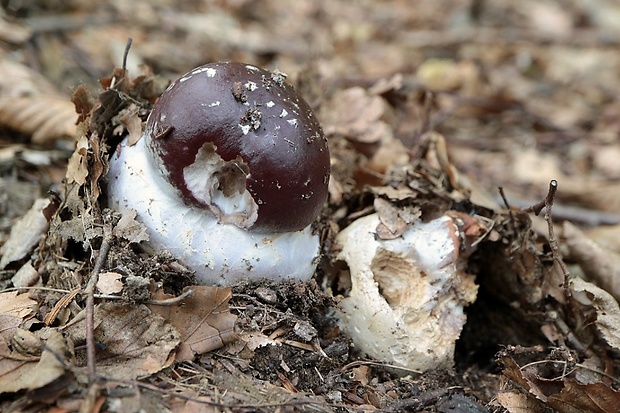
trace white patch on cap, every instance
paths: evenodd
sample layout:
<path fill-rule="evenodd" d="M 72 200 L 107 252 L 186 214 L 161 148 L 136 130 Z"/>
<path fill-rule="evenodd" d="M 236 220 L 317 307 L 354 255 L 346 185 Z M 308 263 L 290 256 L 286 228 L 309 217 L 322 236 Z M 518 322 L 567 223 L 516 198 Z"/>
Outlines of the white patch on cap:
<path fill-rule="evenodd" d="M 258 87 L 256 83 L 251 81 L 248 81 L 244 86 L 247 90 L 252 91 L 256 90 Z"/>
<path fill-rule="evenodd" d="M 295 119 L 291 119 L 287 121 L 288 123 L 296 128 L 298 125 L 298 123 L 297 119 L 293 118 Z"/>
<path fill-rule="evenodd" d="M 270 101 L 266 103 L 266 106 L 269 108 L 273 107 L 274 105 L 275 107 L 275 103 L 272 101 Z"/>
<path fill-rule="evenodd" d="M 245 67 L 250 70 L 254 71 L 258 71 L 259 69 L 255 66 L 250 65 L 246 65 Z"/>
<path fill-rule="evenodd" d="M 209 103 L 209 107 L 215 107 L 220 105 L 220 101 L 216 101 L 210 104 Z"/>
<path fill-rule="evenodd" d="M 199 149 L 194 163 L 183 169 L 183 176 L 187 187 L 195 198 L 205 203 L 220 222 L 236 225 L 241 228 L 247 228 L 253 225 L 258 216 L 258 206 L 245 186 L 246 175 L 236 161 L 225 162 L 215 151 L 215 146 L 211 143 L 206 143 Z M 235 190 L 230 194 L 226 194 L 221 187 L 222 181 L 243 189 L 239 191 Z M 231 166 L 235 172 L 231 173 Z M 228 181 L 223 180 L 226 177 Z"/>
<path fill-rule="evenodd" d="M 251 128 L 251 125 L 245 125 L 239 124 L 238 126 L 242 129 L 243 135 L 247 135 L 249 132 Z"/>
<path fill-rule="evenodd" d="M 284 109 L 283 109 L 279 117 L 282 118 L 286 117 L 288 114 L 288 112 Z"/>

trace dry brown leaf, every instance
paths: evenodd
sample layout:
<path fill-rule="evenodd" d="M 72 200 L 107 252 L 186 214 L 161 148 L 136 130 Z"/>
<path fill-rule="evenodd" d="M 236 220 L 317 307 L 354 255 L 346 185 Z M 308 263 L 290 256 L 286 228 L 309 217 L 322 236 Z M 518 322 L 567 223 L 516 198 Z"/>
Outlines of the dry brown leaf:
<path fill-rule="evenodd" d="M 374 206 L 381 222 L 377 227 L 377 236 L 381 239 L 386 240 L 398 238 L 410 227 L 410 223 L 406 223 L 399 213 L 401 209 L 394 205 L 390 202 L 381 198 L 374 198 Z"/>
<path fill-rule="evenodd" d="M 82 185 L 86 182 L 86 178 L 88 175 L 88 139 L 85 134 L 81 134 L 76 143 L 76 147 L 71 157 L 68 162 L 66 176 L 67 182 L 70 183 L 76 182 L 77 184 Z"/>
<path fill-rule="evenodd" d="M 127 131 L 128 135 L 128 144 L 133 145 L 139 140 L 142 134 L 142 121 L 139 115 L 140 108 L 136 104 L 131 104 L 130 106 L 119 114 L 118 118 L 121 123 Z"/>
<path fill-rule="evenodd" d="M 132 243 L 138 243 L 144 241 L 148 241 L 149 237 L 145 225 L 135 220 L 136 216 L 136 211 L 132 209 L 130 212 L 123 214 L 121 218 L 113 230 L 113 235 L 127 240 Z"/>
<path fill-rule="evenodd" d="M 323 119 L 326 134 L 337 134 L 342 135 L 356 142 L 367 144 L 375 143 L 379 141 L 387 134 L 391 134 L 389 127 L 386 123 L 380 120 L 384 113 L 385 103 L 381 97 L 372 95 L 360 87 L 354 87 L 337 93 L 329 104 L 329 108 L 325 112 Z"/>
<path fill-rule="evenodd" d="M 603 248 L 620 254 L 620 225 L 611 225 L 607 226 L 598 226 L 591 229 L 585 231 L 589 238 L 593 240 L 597 244 Z"/>
<path fill-rule="evenodd" d="M 54 85 L 40 73 L 20 63 L 7 59 L 0 59 L 0 96 L 14 98 L 19 97 L 39 95 L 52 96 L 60 95 Z"/>
<path fill-rule="evenodd" d="M 499 404 L 510 413 L 542 413 L 545 411 L 544 407 L 524 394 L 517 391 L 507 391 L 503 392 L 499 392 L 495 397 Z"/>
<path fill-rule="evenodd" d="M 130 305 L 118 303 L 104 303 L 96 306 L 95 311 L 95 339 L 105 347 L 105 351 L 100 351 L 97 355 L 97 369 L 104 374 L 131 379 L 152 374 L 168 366 L 174 359 L 170 356 L 180 341 L 178 332 L 160 316 L 153 313 L 144 305 Z M 72 324 L 66 331 L 75 343 L 85 343 L 85 322 Z"/>
<path fill-rule="evenodd" d="M 552 395 L 548 398 L 548 405 L 560 413 L 573 413 L 582 412 L 599 413 L 620 412 L 620 393 L 610 388 L 609 386 L 602 382 L 584 385 L 571 381 L 565 381 L 563 390 L 558 394 Z"/>
<path fill-rule="evenodd" d="M 26 262 L 15 274 L 11 279 L 11 281 L 14 287 L 30 287 L 35 285 L 41 282 L 40 274 L 38 272 L 32 265 L 30 262 Z"/>
<path fill-rule="evenodd" d="M 29 361 L 4 358 L 0 358 L 0 393 L 13 392 L 25 389 L 37 389 L 50 383 L 62 376 L 65 372 L 63 362 L 57 358 L 57 355 L 66 355 L 70 350 L 70 345 L 60 332 L 56 330 L 49 330 L 49 336 L 45 343 L 42 353 L 38 361 Z M 4 339 L 0 347 L 0 351 L 6 351 Z"/>
<path fill-rule="evenodd" d="M 0 125 L 4 126 L 30 136 L 33 142 L 39 144 L 46 144 L 62 138 L 75 136 L 77 115 L 73 103 L 67 98 L 48 96 L 27 96 L 25 97 L 0 97 Z"/>
<path fill-rule="evenodd" d="M 620 210 L 620 183 L 614 182 L 604 183 L 590 182 L 582 180 L 574 179 L 567 182 L 560 181 L 561 189 L 558 193 L 560 199 L 601 211 L 616 213 Z"/>
<path fill-rule="evenodd" d="M 618 300 L 620 300 L 620 255 L 601 247 L 589 238 L 585 233 L 569 222 L 565 222 L 563 226 L 563 235 L 565 243 L 569 250 L 569 254 L 570 258 L 578 263 L 586 275 Z"/>
<path fill-rule="evenodd" d="M 186 300 L 183 306 L 151 306 L 152 310 L 166 319 L 180 332 L 182 341 L 177 351 L 176 360 L 192 360 L 195 356 L 215 350 L 237 338 L 234 328 L 237 317 L 229 312 L 228 302 L 232 294 L 232 289 L 209 286 L 191 286 L 195 294 Z M 163 299 L 173 297 L 160 292 L 155 294 L 155 299 Z"/>
<path fill-rule="evenodd" d="M 24 318 L 30 315 L 37 303 L 33 300 L 29 298 L 27 294 L 18 294 L 17 290 L 8 292 L 0 293 L 0 315 Z"/>
<path fill-rule="evenodd" d="M 48 229 L 49 223 L 43 213 L 43 211 L 51 202 L 47 199 L 37 199 L 30 209 L 12 228 L 9 238 L 2 247 L 2 257 L 0 260 L 0 269 L 3 269 L 12 262 L 21 260 L 27 256 L 33 248 L 37 245 Z"/>
<path fill-rule="evenodd" d="M 122 276 L 121 274 L 114 272 L 104 272 L 99 275 L 96 287 L 103 294 L 109 295 L 118 293 L 122 290 L 123 284 L 121 280 Z"/>
<path fill-rule="evenodd" d="M 574 278 L 570 283 L 573 298 L 583 306 L 593 306 L 597 315 L 595 323 L 598 330 L 607 344 L 620 351 L 620 307 L 615 299 L 606 291 L 598 287 L 579 278 Z"/>

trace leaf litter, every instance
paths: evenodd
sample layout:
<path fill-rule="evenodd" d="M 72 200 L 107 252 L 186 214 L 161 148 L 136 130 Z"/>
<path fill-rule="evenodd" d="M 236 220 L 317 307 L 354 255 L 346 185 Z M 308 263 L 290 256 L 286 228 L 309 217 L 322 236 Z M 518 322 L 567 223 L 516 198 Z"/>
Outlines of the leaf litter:
<path fill-rule="evenodd" d="M 571 272 L 589 280 L 566 276 L 547 232 L 539 231 L 530 206 L 543 199 L 549 179 L 559 180 L 558 202 L 572 202 L 612 222 L 617 211 L 616 168 L 605 150 L 616 147 L 617 115 L 608 90 L 616 62 L 607 50 L 594 50 L 575 60 L 572 11 L 539 4 L 537 10 L 503 1 L 484 19 L 510 18 L 492 27 L 491 38 L 462 26 L 458 37 L 431 25 L 446 13 L 420 6 L 415 29 L 406 29 L 379 49 L 367 39 L 376 35 L 363 16 L 384 16 L 372 3 L 362 2 L 345 24 L 338 26 L 337 54 L 320 61 L 320 70 L 308 68 L 312 96 L 329 137 L 333 167 L 329 201 L 321 220 L 324 253 L 315 282 L 305 285 L 260 283 L 234 286 L 232 290 L 193 286 L 191 274 L 166 254 L 150 256 L 137 246 L 146 237 L 140 222 L 105 209 L 101 189 L 106 174 L 108 154 L 123 136 L 138 137 L 152 104 L 165 85 L 147 69 L 133 79 L 121 68 L 101 81 L 104 91 L 94 100 L 81 87 L 74 91 L 72 121 L 80 119 L 64 182 L 55 185 L 39 229 L 30 226 L 10 236 L 8 230 L 26 208 L 1 227 L 3 273 L 13 280 L 19 271 L 28 282 L 5 281 L 3 286 L 23 289 L 1 293 L 0 389 L 13 409 L 94 406 L 106 411 L 149 409 L 261 411 L 314 409 L 318 411 L 446 411 L 450 400 L 475 411 L 618 411 L 618 362 L 620 317 L 612 274 L 615 253 L 592 244 L 584 235 L 565 224 L 561 242 Z M 445 214 L 464 220 L 463 234 L 480 236 L 463 265 L 479 287 L 476 301 L 466 309 L 468 320 L 456 346 L 456 368 L 425 372 L 405 371 L 359 354 L 332 317 L 340 299 L 350 292 L 349 268 L 338 259 L 337 234 L 357 219 L 375 213 L 381 218 L 375 233 L 383 240 L 398 239 L 416 220 L 428 221 Z M 245 28 L 265 42 L 247 43 L 239 58 L 269 52 L 285 67 L 295 60 L 286 53 L 302 49 L 294 40 L 276 39 L 259 24 Z M 186 58 L 166 28 L 138 46 L 136 53 L 165 73 L 171 55 Z M 62 134 L 26 122 L 24 126 L 5 124 L 39 143 L 55 142 Z M 208 35 L 195 31 L 204 15 L 169 10 L 193 25 L 174 29 L 191 33 L 198 44 L 209 44 Z M 286 22 L 289 16 L 265 1 L 265 12 L 256 11 L 252 21 Z M 502 24 L 519 24 L 532 32 L 518 32 L 524 43 L 507 43 Z M 591 20 L 579 46 L 596 37 L 594 12 L 584 5 L 580 19 Z M 240 33 L 232 23 L 240 11 L 232 4 L 217 10 L 234 33 Z M 508 184 L 508 209 L 484 191 Z M 88 325 L 89 280 L 99 281 L 92 316 L 92 326 Z M 89 342 L 96 355 L 94 377 L 88 359 Z M 234 36 L 220 42 L 233 50 L 241 40 Z M 579 146 L 579 136 L 592 131 L 591 144 Z M 426 52 L 429 47 L 442 49 L 448 60 Z M 362 60 L 366 55 L 383 62 L 381 69 Z M 346 11 L 346 5 L 335 1 L 331 13 Z M 555 219 L 564 220 L 561 205 L 554 205 Z M 98 386 L 102 396 L 96 399 L 87 391 Z M 99 267 L 97 257 L 107 247 L 109 251 Z M 403 55 L 417 62 L 413 67 L 403 63 Z M 576 225 L 587 216 L 572 214 Z M 309 17 L 292 6 L 301 21 Z M 394 13 L 409 14 L 394 3 Z M 14 165 L 25 177 L 31 172 Z M 515 7 L 520 13 L 499 13 Z M 357 72 L 342 74 L 341 66 Z M 604 107 L 599 116 L 590 108 Z M 11 144 L 11 155 L 22 150 Z M 197 64 L 215 57 L 201 56 Z"/>

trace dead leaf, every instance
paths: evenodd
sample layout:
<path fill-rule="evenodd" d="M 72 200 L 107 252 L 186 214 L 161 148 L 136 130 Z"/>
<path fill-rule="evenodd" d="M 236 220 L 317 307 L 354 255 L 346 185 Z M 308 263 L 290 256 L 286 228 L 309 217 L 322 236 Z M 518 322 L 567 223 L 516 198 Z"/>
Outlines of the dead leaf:
<path fill-rule="evenodd" d="M 104 346 L 105 350 L 99 351 L 97 355 L 97 367 L 98 371 L 108 375 L 130 379 L 134 379 L 152 374 L 168 366 L 173 361 L 171 355 L 180 341 L 178 332 L 160 316 L 151 312 L 145 305 L 130 305 L 118 303 L 105 303 L 95 306 L 95 339 Z M 76 343 L 85 343 L 85 322 L 80 322 L 72 325 L 65 330 Z M 79 313 L 76 318 L 80 317 Z"/>
<path fill-rule="evenodd" d="M 59 378 L 66 372 L 62 361 L 56 357 L 59 355 L 63 356 L 71 352 L 71 348 L 69 344 L 62 334 L 56 330 L 49 330 L 49 336 L 45 343 L 40 359 L 37 361 L 25 361 L 13 360 L 5 358 L 0 359 L 0 393 L 15 392 L 24 389 L 38 389 L 50 383 Z M 6 351 L 3 347 L 0 351 Z"/>
<path fill-rule="evenodd" d="M 598 287 L 579 278 L 574 278 L 570 284 L 573 298 L 583 306 L 593 306 L 596 312 L 596 319 L 595 324 L 598 330 L 607 344 L 620 351 L 620 307 L 617 301 L 606 291 Z"/>
<path fill-rule="evenodd" d="M 384 113 L 384 100 L 379 96 L 369 94 L 367 91 L 360 87 L 353 87 L 337 93 L 329 104 L 331 108 L 323 119 L 326 134 L 337 134 L 342 135 L 353 141 L 366 144 L 376 143 L 381 140 L 386 133 L 391 133 L 387 124 L 380 120 Z"/>
<path fill-rule="evenodd" d="M 113 235 L 127 240 L 132 243 L 139 243 L 143 241 L 148 241 L 149 237 L 145 225 L 135 220 L 137 214 L 135 210 L 132 209 L 125 213 L 124 213 L 113 230 Z"/>
<path fill-rule="evenodd" d="M 33 286 L 41 281 L 38 271 L 34 268 L 30 262 L 26 262 L 15 274 L 11 279 L 13 286 L 18 287 L 28 287 Z"/>
<path fill-rule="evenodd" d="M 0 60 L 0 72 L 3 76 L 0 76 L 0 96 L 14 98 L 28 96 L 42 95 L 47 96 L 54 96 L 59 94 L 55 86 L 39 72 L 27 66 L 13 60 L 4 58 Z"/>
<path fill-rule="evenodd" d="M 542 413 L 545 411 L 544 407 L 534 400 L 526 395 L 517 391 L 503 391 L 498 393 L 495 397 L 498 403 L 510 413 Z"/>
<path fill-rule="evenodd" d="M 0 315 L 24 318 L 31 314 L 37 302 L 28 297 L 28 294 L 20 294 L 16 291 L 9 291 L 11 292 L 0 293 Z"/>
<path fill-rule="evenodd" d="M 578 263 L 586 275 L 618 300 L 620 300 L 620 255 L 614 252 L 603 249 L 593 241 L 583 232 L 568 221 L 563 224 L 563 234 L 570 258 Z"/>
<path fill-rule="evenodd" d="M 556 409 L 560 413 L 575 413 L 579 412 L 602 413 L 616 412 L 620 411 L 620 393 L 612 389 L 603 382 L 585 385 L 568 380 L 564 382 L 564 387 L 560 393 L 549 397 L 548 402 L 549 407 Z"/>
<path fill-rule="evenodd" d="M 119 114 L 118 118 L 120 122 L 124 126 L 127 131 L 128 135 L 128 144 L 133 145 L 139 140 L 142 134 L 142 120 L 139 116 L 140 109 L 136 104 L 132 104 Z"/>
<path fill-rule="evenodd" d="M 374 206 L 380 219 L 380 223 L 377 227 L 377 236 L 381 239 L 386 240 L 398 238 L 410 227 L 410 223 L 405 222 L 399 214 L 399 208 L 388 201 L 381 198 L 374 198 Z"/>
<path fill-rule="evenodd" d="M 192 360 L 195 356 L 215 350 L 236 339 L 234 328 L 237 317 L 229 312 L 228 302 L 232 294 L 232 289 L 209 286 L 192 286 L 191 288 L 194 292 L 193 296 L 185 300 L 184 305 L 172 307 L 151 305 L 150 308 L 172 324 L 180 333 L 182 341 L 177 351 L 176 360 Z M 156 294 L 155 299 L 171 298 L 172 296 L 160 292 Z"/>
<path fill-rule="evenodd" d="M 46 144 L 62 138 L 75 136 L 77 115 L 73 103 L 67 98 L 48 96 L 26 96 L 24 97 L 0 97 L 0 124 L 23 134 L 30 135 L 33 143 Z"/>
<path fill-rule="evenodd" d="M 588 237 L 603 248 L 610 251 L 620 254 L 620 225 L 605 225 L 603 226 L 598 226 L 590 229 L 586 231 Z"/>
<path fill-rule="evenodd" d="M 121 274 L 113 272 L 104 272 L 99 275 L 98 280 L 96 287 L 101 293 L 107 295 L 116 294 L 120 292 L 123 288 L 123 284 L 121 280 L 122 276 Z"/>
<path fill-rule="evenodd" d="M 473 62 L 466 60 L 458 62 L 448 59 L 430 58 L 422 63 L 418 68 L 416 74 L 417 79 L 427 88 L 436 91 L 442 91 L 453 90 L 461 88 L 468 90 L 475 90 L 480 75 L 479 70 Z"/>
<path fill-rule="evenodd" d="M 51 202 L 47 199 L 37 199 L 27 213 L 12 227 L 10 235 L 7 241 L 2 247 L 2 257 L 0 260 L 0 269 L 3 269 L 12 262 L 18 261 L 26 257 L 39 242 L 48 229 L 49 223 L 42 212 Z"/>
<path fill-rule="evenodd" d="M 88 175 L 88 139 L 86 134 L 81 134 L 76 143 L 76 148 L 68 162 L 66 177 L 68 183 L 76 182 L 77 184 L 82 185 L 86 182 L 86 178 Z"/>

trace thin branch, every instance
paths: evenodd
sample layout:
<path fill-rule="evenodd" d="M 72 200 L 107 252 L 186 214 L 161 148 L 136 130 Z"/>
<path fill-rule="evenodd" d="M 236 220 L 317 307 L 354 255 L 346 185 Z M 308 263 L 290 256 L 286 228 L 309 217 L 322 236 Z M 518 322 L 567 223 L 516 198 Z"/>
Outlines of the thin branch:
<path fill-rule="evenodd" d="M 106 223 L 103 227 L 104 234 L 101 246 L 87 285 L 85 289 L 86 299 L 86 333 L 87 355 L 87 363 L 89 379 L 89 383 L 92 384 L 96 375 L 96 349 L 94 335 L 94 293 L 99 275 L 105 263 L 111 246 L 112 234 L 112 229 L 110 225 Z"/>
<path fill-rule="evenodd" d="M 554 259 L 562 271 L 564 278 L 564 291 L 568 298 L 570 297 L 569 281 L 570 273 L 561 255 L 559 245 L 555 236 L 552 213 L 553 205 L 558 186 L 558 182 L 555 180 L 550 180 L 549 190 L 544 202 L 545 204 L 545 214 L 544 218 L 547 223 L 549 235 L 549 243 L 552 253 Z"/>

